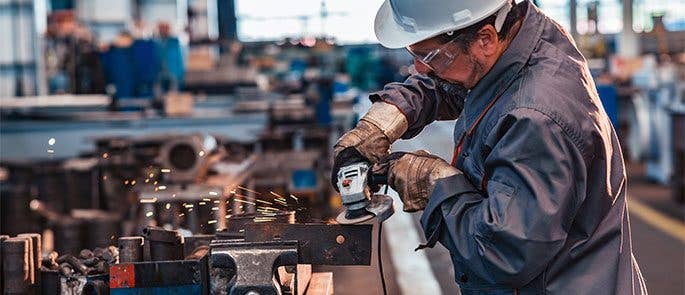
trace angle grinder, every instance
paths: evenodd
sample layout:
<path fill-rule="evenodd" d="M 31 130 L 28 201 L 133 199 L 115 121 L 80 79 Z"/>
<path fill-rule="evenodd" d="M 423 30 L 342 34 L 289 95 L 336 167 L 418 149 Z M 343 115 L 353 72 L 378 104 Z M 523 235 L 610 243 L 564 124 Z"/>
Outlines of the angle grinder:
<path fill-rule="evenodd" d="M 371 192 L 371 187 L 375 187 L 379 185 L 387 184 L 387 175 L 377 174 L 372 173 L 370 165 L 365 162 L 359 162 L 341 168 L 337 175 L 337 185 L 340 191 L 342 204 L 346 209 L 337 216 L 336 221 L 340 224 L 353 224 L 360 223 L 375 218 L 382 222 L 394 214 L 393 200 L 390 196 L 383 194 L 375 194 Z"/>

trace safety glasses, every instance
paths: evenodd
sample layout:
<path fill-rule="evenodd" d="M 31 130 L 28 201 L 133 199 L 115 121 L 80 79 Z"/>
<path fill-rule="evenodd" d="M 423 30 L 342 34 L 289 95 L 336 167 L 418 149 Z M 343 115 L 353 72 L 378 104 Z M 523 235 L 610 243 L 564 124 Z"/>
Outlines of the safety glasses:
<path fill-rule="evenodd" d="M 457 42 L 456 43 L 457 37 L 439 47 L 428 52 L 422 52 L 418 50 L 411 45 L 406 48 L 415 59 L 435 73 L 441 73 L 454 61 L 461 51 Z"/>

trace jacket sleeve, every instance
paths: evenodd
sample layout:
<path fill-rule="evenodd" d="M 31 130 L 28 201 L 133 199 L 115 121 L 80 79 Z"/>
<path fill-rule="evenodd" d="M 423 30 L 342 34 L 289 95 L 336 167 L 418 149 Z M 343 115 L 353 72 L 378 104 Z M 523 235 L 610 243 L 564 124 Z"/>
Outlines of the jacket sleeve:
<path fill-rule="evenodd" d="M 402 83 L 390 83 L 385 86 L 383 90 L 370 94 L 370 98 L 372 102 L 383 101 L 395 105 L 406 116 L 409 123 L 409 128 L 402 137 L 404 139 L 412 138 L 418 134 L 427 125 L 436 120 L 454 120 L 460 115 L 463 109 L 464 99 L 466 92 L 463 88 L 437 79 L 422 75 L 411 75 Z"/>
<path fill-rule="evenodd" d="M 433 237 L 449 249 L 456 263 L 460 263 L 473 274 L 493 284 L 504 284 L 514 287 L 524 286 L 544 271 L 547 265 L 562 247 L 585 191 L 585 166 L 581 152 L 571 138 L 558 124 L 542 113 L 529 109 L 517 109 L 502 117 L 489 132 L 485 140 L 485 149 L 491 149 L 484 161 L 484 175 L 486 179 L 484 192 L 460 178 L 465 178 L 464 174 L 440 180 L 434 188 L 430 200 L 420 220 L 427 238 Z"/>

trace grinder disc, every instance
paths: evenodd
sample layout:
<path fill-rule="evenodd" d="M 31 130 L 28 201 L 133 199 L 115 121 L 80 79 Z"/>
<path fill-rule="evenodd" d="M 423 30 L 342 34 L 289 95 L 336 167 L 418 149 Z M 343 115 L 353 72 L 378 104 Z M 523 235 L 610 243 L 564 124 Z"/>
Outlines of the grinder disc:
<path fill-rule="evenodd" d="M 347 210 L 345 210 L 338 215 L 336 221 L 340 224 L 355 224 L 370 220 L 375 217 L 381 222 L 385 220 L 394 214 L 393 200 L 390 196 L 381 194 L 372 195 L 369 203 L 364 209 L 369 214 L 361 214 L 356 217 L 352 218 L 347 218 Z"/>
<path fill-rule="evenodd" d="M 347 210 L 345 210 L 339 214 L 336 218 L 336 221 L 340 224 L 355 224 L 363 222 L 371 219 L 375 217 L 375 215 L 367 211 L 366 214 L 361 214 L 360 216 L 353 218 L 347 218 Z"/>

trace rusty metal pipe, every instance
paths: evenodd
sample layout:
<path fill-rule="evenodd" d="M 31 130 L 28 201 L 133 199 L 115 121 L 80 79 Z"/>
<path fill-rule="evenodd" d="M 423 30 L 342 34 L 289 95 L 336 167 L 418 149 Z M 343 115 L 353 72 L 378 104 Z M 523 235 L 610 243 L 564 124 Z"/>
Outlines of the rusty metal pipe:
<path fill-rule="evenodd" d="M 118 239 L 119 259 L 119 263 L 125 263 L 142 262 L 144 259 L 143 254 L 144 238 L 139 236 L 133 236 L 131 237 L 122 237 Z"/>
<path fill-rule="evenodd" d="M 31 239 L 31 247 L 32 257 L 30 257 L 30 264 L 32 268 L 31 272 L 33 280 L 33 284 L 38 288 L 40 288 L 41 277 L 40 276 L 40 272 L 42 264 L 41 253 L 42 246 L 41 235 L 37 233 L 26 233 L 24 234 L 20 234 L 16 237 L 23 237 Z M 40 293 L 40 290 L 37 290 L 37 293 Z"/>
<path fill-rule="evenodd" d="M 143 230 L 143 233 L 149 243 L 150 251 L 150 257 L 152 261 L 162 261 L 179 260 L 183 259 L 183 238 L 177 231 L 167 230 L 157 227 L 148 227 Z"/>
<path fill-rule="evenodd" d="M 3 268 L 4 294 L 29 294 L 31 290 L 31 279 L 30 275 L 31 270 L 30 263 L 30 249 L 31 243 L 30 239 L 19 237 L 6 239 L 2 244 Z"/>

